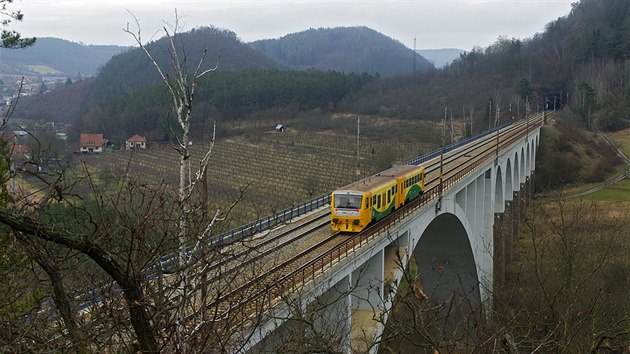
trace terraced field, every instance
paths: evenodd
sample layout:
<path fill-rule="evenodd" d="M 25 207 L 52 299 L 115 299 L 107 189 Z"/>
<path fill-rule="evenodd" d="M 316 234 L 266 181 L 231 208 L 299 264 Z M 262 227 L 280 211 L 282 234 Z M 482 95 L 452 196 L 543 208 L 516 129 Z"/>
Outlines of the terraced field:
<path fill-rule="evenodd" d="M 311 134 L 304 132 L 292 132 L 283 134 L 268 134 L 262 139 L 264 143 L 273 144 L 279 144 L 287 146 L 298 146 L 306 148 L 313 148 L 318 151 L 352 157 L 356 155 L 356 137 L 347 135 L 321 134 Z M 360 141 L 360 154 L 369 158 L 386 148 L 391 150 L 391 154 L 394 159 L 409 159 L 430 150 L 433 145 L 429 143 L 404 139 L 396 139 L 396 134 L 391 134 L 390 139 L 365 139 Z"/>
<path fill-rule="evenodd" d="M 227 128 L 232 133 L 230 138 L 219 140 L 215 146 L 208 170 L 209 198 L 213 207 L 224 209 L 238 198 L 242 190 L 246 188 L 243 198 L 233 212 L 234 217 L 229 226 L 237 226 L 311 198 L 328 192 L 364 176 L 370 175 L 395 163 L 405 161 L 436 148 L 426 135 L 431 135 L 433 123 L 418 121 L 397 121 L 385 119 L 362 119 L 360 177 L 356 171 L 356 116 L 319 118 L 322 125 L 328 124 L 328 128 L 308 126 L 309 119 L 291 121 L 287 133 L 275 133 L 271 121 L 265 124 L 242 122 Z M 124 174 L 126 166 L 130 166 L 130 174 L 144 183 L 158 183 L 163 181 L 176 188 L 179 179 L 178 162 L 179 156 L 173 147 L 159 147 L 152 143 L 149 149 L 130 152 L 120 150 L 93 155 L 79 155 L 78 159 L 84 161 L 99 176 L 108 176 L 114 180 Z M 197 162 L 205 150 L 196 140 L 192 150 L 192 165 Z"/>
<path fill-rule="evenodd" d="M 236 210 L 237 219 L 234 223 L 242 223 L 287 207 L 296 203 L 324 193 L 352 181 L 355 177 L 355 158 L 310 151 L 302 147 L 291 147 L 267 144 L 254 145 L 238 139 L 218 141 L 214 149 L 208 170 L 209 194 L 212 206 L 224 208 L 238 198 L 240 191 L 247 187 L 242 200 Z M 163 181 L 173 186 L 178 185 L 178 153 L 171 147 L 157 147 L 144 150 L 107 152 L 96 155 L 80 155 L 79 159 L 84 161 L 92 169 L 103 174 L 123 175 L 128 163 L 131 176 L 147 183 L 157 183 Z M 203 148 L 200 144 L 192 148 L 192 164 L 202 155 Z"/>

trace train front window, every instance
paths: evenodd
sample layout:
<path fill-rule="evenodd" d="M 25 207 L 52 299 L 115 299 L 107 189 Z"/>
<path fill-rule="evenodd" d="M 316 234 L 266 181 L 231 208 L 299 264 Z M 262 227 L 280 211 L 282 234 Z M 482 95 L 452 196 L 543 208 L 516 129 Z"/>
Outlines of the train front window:
<path fill-rule="evenodd" d="M 344 209 L 360 209 L 361 207 L 362 195 L 340 194 L 335 194 L 334 198 L 335 204 L 335 208 Z"/>

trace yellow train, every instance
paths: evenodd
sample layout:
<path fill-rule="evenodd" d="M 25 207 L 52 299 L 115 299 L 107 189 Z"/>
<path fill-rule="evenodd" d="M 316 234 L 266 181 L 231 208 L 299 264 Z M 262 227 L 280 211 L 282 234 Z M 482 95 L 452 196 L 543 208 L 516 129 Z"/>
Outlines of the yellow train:
<path fill-rule="evenodd" d="M 423 166 L 407 165 L 401 165 L 393 167 L 378 174 L 352 183 L 333 192 L 331 199 L 331 226 L 334 231 L 349 232 L 360 232 L 368 225 L 383 218 L 393 211 L 419 196 L 424 190 L 424 170 Z"/>

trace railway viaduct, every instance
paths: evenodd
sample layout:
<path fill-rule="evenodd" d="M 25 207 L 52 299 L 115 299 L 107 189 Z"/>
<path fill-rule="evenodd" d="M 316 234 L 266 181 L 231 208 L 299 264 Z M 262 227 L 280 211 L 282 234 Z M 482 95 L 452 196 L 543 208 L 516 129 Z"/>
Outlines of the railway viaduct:
<path fill-rule="evenodd" d="M 479 139 L 423 162 L 427 166 L 434 166 L 434 184 L 427 183 L 425 198 L 409 208 L 398 210 L 387 225 L 375 228 L 336 256 L 330 258 L 330 265 L 322 268 L 319 274 L 303 284 L 299 293 L 303 310 L 316 309 L 314 327 L 340 336 L 339 350 L 349 352 L 376 351 L 406 267 L 414 259 L 422 286 L 417 292 L 425 296 L 446 328 L 453 331 L 468 330 L 485 318 L 486 312 L 492 308 L 493 286 L 504 281 L 506 261 L 510 260 L 512 243 L 514 239 L 513 216 L 519 212 L 521 201 L 528 196 L 531 177 L 534 171 L 543 113 L 532 118 L 499 130 Z M 285 304 L 277 306 L 264 325 L 257 328 L 245 346 L 245 352 L 263 352 L 277 344 L 296 321 L 288 320 L 296 311 Z M 454 158 L 456 154 L 470 162 L 457 164 L 469 167 L 447 174 L 444 167 L 446 156 Z M 426 166 L 428 178 L 433 172 Z"/>

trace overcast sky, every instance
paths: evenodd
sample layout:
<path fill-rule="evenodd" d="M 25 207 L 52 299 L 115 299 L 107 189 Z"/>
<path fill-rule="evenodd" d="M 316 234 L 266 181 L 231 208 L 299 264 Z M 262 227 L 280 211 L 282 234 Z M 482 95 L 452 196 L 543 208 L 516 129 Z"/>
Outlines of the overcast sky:
<path fill-rule="evenodd" d="M 455 48 L 470 50 L 474 46 L 486 47 L 491 44 L 501 35 L 524 39 L 544 30 L 546 24 L 569 13 L 571 0 L 429 0 L 333 1 L 329 0 L 311 1 L 256 1 L 234 0 L 227 1 L 197 0 L 164 1 L 158 0 L 94 1 L 76 0 L 17 0 L 8 7 L 12 10 L 19 9 L 25 14 L 23 23 L 11 25 L 24 36 L 55 37 L 88 44 L 106 44 L 133 45 L 133 40 L 121 29 L 129 22 L 134 22 L 127 10 L 134 14 L 140 21 L 145 40 L 162 27 L 164 20 L 172 22 L 176 8 L 183 18 L 182 22 L 186 31 L 199 26 L 212 26 L 233 31 L 244 42 L 279 37 L 311 28 L 349 26 L 367 26 L 401 42 L 412 49 L 416 36 L 416 49 L 443 48 Z"/>

